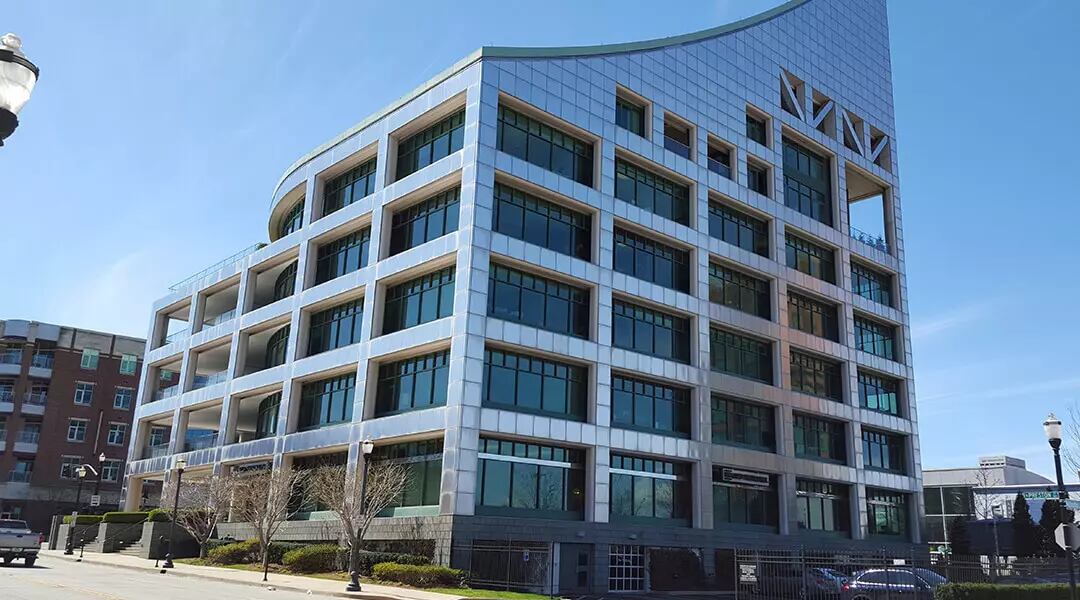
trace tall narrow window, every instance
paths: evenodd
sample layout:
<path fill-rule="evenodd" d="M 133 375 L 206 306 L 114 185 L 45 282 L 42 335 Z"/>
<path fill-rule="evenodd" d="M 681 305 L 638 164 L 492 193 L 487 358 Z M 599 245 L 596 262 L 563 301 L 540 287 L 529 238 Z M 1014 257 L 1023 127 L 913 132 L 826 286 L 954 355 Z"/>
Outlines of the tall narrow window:
<path fill-rule="evenodd" d="M 883 305 L 893 307 L 892 280 L 891 276 L 861 264 L 853 261 L 851 265 L 853 293 Z"/>
<path fill-rule="evenodd" d="M 676 154 L 685 158 L 690 159 L 692 154 L 692 129 L 680 121 L 669 115 L 665 115 L 664 122 L 664 145 L 666 149 Z"/>
<path fill-rule="evenodd" d="M 99 360 L 99 351 L 91 348 L 85 348 L 82 352 L 80 367 L 85 370 L 95 370 L 98 368 Z"/>
<path fill-rule="evenodd" d="M 301 390 L 298 425 L 299 430 L 314 429 L 351 421 L 354 398 L 355 375 L 344 375 L 321 380 L 304 383 Z"/>
<path fill-rule="evenodd" d="M 365 267 L 368 263 L 370 235 L 370 228 L 366 228 L 349 234 L 318 247 L 316 263 L 316 278 L 315 283 L 319 284 Z"/>
<path fill-rule="evenodd" d="M 508 107 L 500 103 L 498 123 L 498 150 L 499 150 L 587 186 L 593 187 L 593 144 L 581 139 Z"/>
<path fill-rule="evenodd" d="M 835 253 L 829 249 L 787 232 L 786 237 L 786 262 L 787 266 L 827 282 L 836 283 Z"/>
<path fill-rule="evenodd" d="M 766 319 L 771 319 L 770 285 L 768 281 L 718 263 L 710 262 L 709 267 L 709 297 L 710 301 Z"/>
<path fill-rule="evenodd" d="M 866 509 L 869 534 L 873 536 L 904 537 L 908 536 L 907 513 L 907 494 L 871 488 L 867 488 L 866 501 Z"/>
<path fill-rule="evenodd" d="M 620 94 L 616 94 L 615 115 L 616 125 L 633 133 L 639 136 L 647 137 L 646 120 L 646 108 L 637 102 L 626 97 Z"/>
<path fill-rule="evenodd" d="M 795 292 L 788 288 L 788 309 L 789 327 L 820 337 L 838 342 L 837 306 L 817 300 Z"/>
<path fill-rule="evenodd" d="M 315 313 L 311 314 L 307 356 L 311 356 L 323 352 L 357 343 L 360 339 L 363 317 L 363 298 L 355 299 Z"/>
<path fill-rule="evenodd" d="M 279 237 L 284 237 L 300 229 L 303 224 L 303 217 L 305 202 L 303 198 L 296 202 L 282 218 L 280 222 L 278 231 Z"/>
<path fill-rule="evenodd" d="M 784 150 L 783 154 L 784 196 L 786 206 L 827 225 L 832 225 L 831 185 L 828 159 L 785 137 L 783 141 Z"/>
<path fill-rule="evenodd" d="M 881 322 L 858 315 L 854 316 L 855 331 L 855 340 L 856 348 L 874 355 L 891 360 L 896 360 L 896 352 L 895 327 Z"/>
<path fill-rule="evenodd" d="M 621 375 L 613 375 L 611 383 L 612 397 L 612 411 L 611 420 L 612 426 L 686 437 L 690 436 L 690 389 Z"/>
<path fill-rule="evenodd" d="M 585 367 L 498 349 L 487 349 L 485 353 L 484 378 L 482 393 L 482 402 L 485 406 L 545 414 L 582 421 L 587 417 L 589 370 Z"/>
<path fill-rule="evenodd" d="M 766 118 L 757 114 L 747 111 L 746 116 L 746 134 L 748 138 L 764 146 L 768 145 L 767 141 L 768 135 L 768 123 Z"/>
<path fill-rule="evenodd" d="M 725 467 L 713 466 L 712 487 L 714 529 L 740 529 L 774 531 L 778 522 L 778 496 L 776 486 L 776 477 L 769 474 Z"/>
<path fill-rule="evenodd" d="M 899 382 L 891 378 L 870 373 L 859 369 L 858 378 L 860 405 L 865 408 L 876 411 L 899 416 L 900 412 L 899 405 Z"/>
<path fill-rule="evenodd" d="M 713 327 L 710 330 L 710 362 L 711 370 L 772 384 L 773 376 L 771 347 L 770 343 Z"/>
<path fill-rule="evenodd" d="M 613 301 L 613 311 L 612 344 L 616 347 L 665 359 L 690 364 L 690 319 L 618 300 Z"/>
<path fill-rule="evenodd" d="M 732 152 L 730 148 L 710 139 L 708 142 L 708 147 L 707 166 L 709 170 L 715 172 L 728 179 L 732 179 Z"/>
<path fill-rule="evenodd" d="M 725 242 L 762 256 L 769 256 L 769 247 L 768 226 L 765 221 L 751 216 L 716 202 L 709 202 L 709 235 Z"/>
<path fill-rule="evenodd" d="M 775 432 L 774 409 L 769 406 L 742 401 L 713 394 L 711 398 L 712 443 L 747 447 L 753 449 L 771 452 L 775 452 Z"/>
<path fill-rule="evenodd" d="M 375 192 L 375 181 L 377 158 L 374 157 L 327 182 L 325 188 L 323 206 L 323 216 L 333 213 Z"/>
<path fill-rule="evenodd" d="M 795 450 L 795 456 L 838 463 L 846 463 L 847 458 L 845 434 L 845 425 L 841 422 L 818 418 L 803 414 L 795 413 L 793 417 L 793 427 Z"/>
<path fill-rule="evenodd" d="M 792 349 L 790 353 L 790 376 L 792 389 L 796 391 L 843 402 L 841 367 L 839 363 Z"/>
<path fill-rule="evenodd" d="M 796 479 L 796 500 L 798 529 L 823 534 L 846 535 L 850 530 L 849 489 L 846 485 L 806 479 Z"/>
<path fill-rule="evenodd" d="M 137 370 L 138 357 L 133 354 L 122 354 L 119 370 L 120 374 L 125 375 L 134 375 Z"/>
<path fill-rule="evenodd" d="M 530 326 L 587 339 L 589 334 L 589 290 L 580 288 L 497 264 L 491 264 L 489 278 L 488 315 L 496 318 L 520 323 Z"/>
<path fill-rule="evenodd" d="M 92 404 L 94 390 L 95 384 L 90 382 L 76 382 L 75 388 L 74 403 L 78 405 L 88 405 Z"/>
<path fill-rule="evenodd" d="M 689 465 L 685 464 L 612 453 L 610 472 L 610 508 L 613 521 L 634 521 L 645 522 L 666 521 L 672 524 L 688 525 L 692 511 L 692 501 L 689 478 L 690 474 Z"/>
<path fill-rule="evenodd" d="M 661 286 L 689 293 L 690 281 L 690 252 L 661 243 L 650 237 L 643 236 L 616 226 L 614 232 L 614 270 Z"/>
<path fill-rule="evenodd" d="M 381 365 L 379 371 L 375 405 L 375 417 L 445 405 L 448 391 L 448 351 L 440 351 Z"/>
<path fill-rule="evenodd" d="M 690 186 L 681 184 L 617 157 L 616 168 L 615 197 L 650 212 L 684 225 L 689 225 L 690 213 Z"/>
<path fill-rule="evenodd" d="M 494 231 L 533 244 L 588 261 L 591 255 L 591 216 L 556 204 L 501 183 L 496 183 L 494 193 L 495 205 L 492 220 Z"/>
<path fill-rule="evenodd" d="M 865 428 L 862 430 L 863 462 L 865 468 L 887 471 L 901 474 L 905 472 L 904 449 L 904 441 L 903 437 Z"/>
<path fill-rule="evenodd" d="M 405 484 L 399 494 L 379 516 L 413 516 L 418 513 L 408 510 L 413 507 L 437 507 L 439 503 L 442 470 L 443 438 L 438 438 L 376 447 L 372 455 L 372 461 L 376 464 L 385 461 L 402 465 L 405 470 Z"/>
<path fill-rule="evenodd" d="M 465 109 L 461 109 L 430 126 L 398 142 L 396 179 L 401 179 L 463 148 Z"/>
<path fill-rule="evenodd" d="M 747 187 L 753 191 L 765 196 L 769 196 L 769 186 L 770 170 L 768 166 L 762 163 L 752 161 L 748 161 L 747 166 Z"/>
<path fill-rule="evenodd" d="M 276 435 L 281 396 L 281 392 L 277 392 L 266 397 L 259 402 L 257 413 L 255 439 L 260 439 L 271 436 Z"/>
<path fill-rule="evenodd" d="M 458 226 L 460 187 L 455 187 L 394 213 L 392 218 L 389 255 L 395 255 L 457 230 Z"/>
<path fill-rule="evenodd" d="M 290 325 L 286 324 L 271 335 L 267 343 L 264 364 L 265 369 L 284 364 L 287 352 L 290 329 Z"/>
<path fill-rule="evenodd" d="M 449 316 L 453 313 L 455 267 L 451 266 L 432 273 L 428 273 L 397 285 L 387 288 L 383 322 L 383 334 L 391 333 Z"/>
<path fill-rule="evenodd" d="M 584 454 L 582 450 L 481 437 L 480 441 L 476 482 L 476 515 L 508 516 L 572 520 L 581 520 L 584 516 L 585 487 Z"/>
<path fill-rule="evenodd" d="M 273 301 L 277 301 L 290 296 L 294 293 L 297 270 L 297 261 L 293 261 L 278 274 L 274 284 Z"/>

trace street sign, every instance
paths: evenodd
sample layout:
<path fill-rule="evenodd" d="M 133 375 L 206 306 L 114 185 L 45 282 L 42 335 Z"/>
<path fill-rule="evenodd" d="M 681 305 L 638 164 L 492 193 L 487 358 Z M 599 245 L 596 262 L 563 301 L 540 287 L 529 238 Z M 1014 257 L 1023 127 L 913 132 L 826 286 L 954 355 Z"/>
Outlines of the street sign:
<path fill-rule="evenodd" d="M 523 562 L 529 562 L 530 558 L 530 553 L 528 550 L 524 550 L 522 554 L 522 558 Z"/>
<path fill-rule="evenodd" d="M 1074 523 L 1062 523 L 1055 531 L 1055 540 L 1058 546 L 1065 550 L 1071 550 L 1073 551 L 1080 550 L 1080 528 Z"/>
<path fill-rule="evenodd" d="M 757 583 L 757 565 L 751 564 L 739 564 L 739 583 Z"/>
<path fill-rule="evenodd" d="M 96 494 L 91 496 L 89 505 L 92 507 L 99 507 L 101 503 L 101 496 Z"/>

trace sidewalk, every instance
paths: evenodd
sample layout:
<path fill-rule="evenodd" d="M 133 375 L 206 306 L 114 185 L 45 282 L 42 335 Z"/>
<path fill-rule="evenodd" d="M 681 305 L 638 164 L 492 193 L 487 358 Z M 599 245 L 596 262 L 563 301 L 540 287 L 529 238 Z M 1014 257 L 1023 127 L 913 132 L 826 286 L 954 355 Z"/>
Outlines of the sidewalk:
<path fill-rule="evenodd" d="M 270 573 L 267 582 L 263 582 L 261 572 L 176 563 L 174 568 L 166 571 L 167 576 L 194 577 L 208 580 L 302 592 L 330 596 L 368 600 L 465 600 L 457 596 L 399 587 L 361 583 L 362 592 L 350 593 L 343 591 L 347 582 L 327 580 L 311 577 Z M 161 569 L 154 569 L 154 561 L 115 553 L 84 553 L 82 563 L 149 572 L 156 572 Z M 66 557 L 61 550 L 43 550 L 39 551 L 41 559 L 76 561 L 78 553 Z"/>

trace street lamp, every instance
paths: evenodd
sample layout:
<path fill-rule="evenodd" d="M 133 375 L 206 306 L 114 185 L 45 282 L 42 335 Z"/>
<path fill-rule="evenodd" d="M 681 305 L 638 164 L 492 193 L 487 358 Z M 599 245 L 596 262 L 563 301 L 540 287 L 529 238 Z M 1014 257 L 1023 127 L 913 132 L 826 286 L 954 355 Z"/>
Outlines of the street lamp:
<path fill-rule="evenodd" d="M 97 475 L 97 479 L 95 483 L 94 492 L 94 496 L 99 496 L 99 507 L 100 505 L 100 486 L 103 475 L 103 464 L 106 460 L 106 456 L 103 451 L 98 457 L 99 465 L 99 470 Z"/>
<path fill-rule="evenodd" d="M 78 480 L 77 493 L 75 508 L 72 513 L 70 527 L 69 525 L 67 544 L 64 553 L 66 555 L 73 555 L 74 533 L 77 523 L 81 502 L 81 493 L 82 485 L 87 473 L 87 469 L 83 466 L 79 466 L 76 471 Z"/>
<path fill-rule="evenodd" d="M 3 146 L 3 141 L 13 133 L 19 124 L 17 115 L 29 99 L 38 78 L 39 70 L 21 51 L 21 38 L 11 33 L 0 36 L 0 146 Z"/>
<path fill-rule="evenodd" d="M 178 503 L 183 471 L 186 466 L 186 461 L 183 459 L 177 459 L 175 463 L 176 477 L 177 475 L 174 497 L 174 507 L 169 536 L 168 547 L 164 562 L 161 566 L 162 569 L 174 568 L 173 560 L 173 552 L 176 522 L 178 513 Z"/>
<path fill-rule="evenodd" d="M 367 439 L 360 443 L 363 456 L 363 465 L 360 494 L 361 498 L 361 513 L 366 520 L 366 490 L 369 462 L 369 457 L 374 449 L 374 441 Z M 347 592 L 357 592 L 361 591 L 359 579 L 358 566 L 354 559 L 358 555 L 354 548 L 350 553 L 350 581 L 346 588 Z M 361 540 L 358 539 L 355 542 L 358 546 Z"/>
<path fill-rule="evenodd" d="M 1064 522 L 1066 503 L 1068 496 L 1063 480 L 1060 453 L 1060 448 L 1062 440 L 1062 422 L 1050 413 L 1043 425 L 1046 436 L 1054 454 L 1059 500 L 1059 520 Z M 1076 600 L 1076 583 L 1074 571 L 1074 563 L 1073 550 L 1066 548 L 1068 563 L 1070 590 L 1070 600 Z"/>

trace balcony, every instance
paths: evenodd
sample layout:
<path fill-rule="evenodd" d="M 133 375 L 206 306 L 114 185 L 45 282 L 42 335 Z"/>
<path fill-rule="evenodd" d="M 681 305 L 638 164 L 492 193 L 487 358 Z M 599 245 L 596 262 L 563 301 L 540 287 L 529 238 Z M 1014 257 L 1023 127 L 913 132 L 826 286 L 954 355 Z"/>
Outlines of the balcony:
<path fill-rule="evenodd" d="M 21 412 L 24 414 L 31 414 L 40 415 L 44 413 L 47 396 L 46 392 L 27 392 L 24 396 Z"/>
<path fill-rule="evenodd" d="M 195 375 L 192 389 L 199 389 L 224 382 L 228 379 L 228 370 L 224 370 L 218 372 L 204 375 L 200 374 Z"/>
<path fill-rule="evenodd" d="M 206 319 L 203 323 L 204 327 L 214 326 L 228 321 L 234 318 L 237 313 L 237 309 L 233 309 Z"/>
<path fill-rule="evenodd" d="M 14 395 L 12 391 L 7 389 L 0 391 L 0 413 L 10 413 L 14 411 Z"/>
<path fill-rule="evenodd" d="M 38 448 L 38 444 L 40 437 L 40 432 L 36 431 L 24 431 L 20 432 L 19 436 L 16 438 L 13 451 L 17 453 L 36 453 Z"/>
<path fill-rule="evenodd" d="M 666 135 L 664 136 L 664 147 L 668 150 L 673 152 L 678 155 L 688 159 L 690 158 L 690 147 L 680 141 Z"/>
<path fill-rule="evenodd" d="M 186 327 L 168 335 L 164 339 L 163 345 L 167 345 L 178 341 L 189 335 L 190 329 Z"/>
<path fill-rule="evenodd" d="M 145 458 L 157 458 L 169 455 L 169 443 L 167 442 L 157 444 L 148 444 L 146 448 Z"/>
<path fill-rule="evenodd" d="M 851 237 L 857 241 L 872 247 L 888 254 L 889 249 L 886 241 L 884 237 L 880 235 L 871 234 L 863 231 L 851 225 L 849 229 Z"/>
<path fill-rule="evenodd" d="M 186 436 L 184 447 L 185 452 L 210 448 L 216 445 L 218 431 L 206 431 L 204 432 L 193 433 Z"/>
<path fill-rule="evenodd" d="M 0 364 L 21 365 L 22 355 L 21 349 L 7 349 L 0 351 Z"/>
<path fill-rule="evenodd" d="M 49 369 L 53 369 L 54 359 L 54 354 L 51 352 L 38 352 L 33 355 L 31 362 L 31 368 Z"/>
<path fill-rule="evenodd" d="M 155 391 L 153 395 L 153 401 L 158 401 L 178 395 L 180 392 L 180 386 L 177 384 Z"/>
<path fill-rule="evenodd" d="M 185 286 L 191 283 L 218 271 L 244 258 L 254 252 L 266 246 L 266 243 L 257 243 L 242 250 L 233 255 L 226 258 L 171 286 L 169 291 L 176 291 Z"/>

